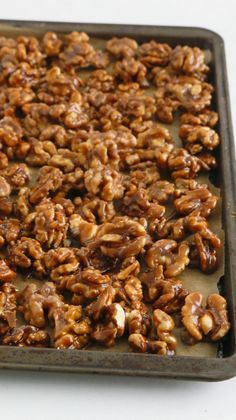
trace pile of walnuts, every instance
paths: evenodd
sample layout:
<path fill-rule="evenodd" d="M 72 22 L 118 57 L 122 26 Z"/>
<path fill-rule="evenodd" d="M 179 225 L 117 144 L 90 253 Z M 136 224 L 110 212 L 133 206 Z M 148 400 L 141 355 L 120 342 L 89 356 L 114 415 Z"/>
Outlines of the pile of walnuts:
<path fill-rule="evenodd" d="M 217 269 L 220 239 L 209 227 L 208 220 L 217 205 L 218 199 L 206 185 L 198 182 L 197 175 L 217 167 L 214 151 L 219 144 L 219 137 L 215 129 L 219 115 L 211 109 L 213 86 L 207 82 L 209 68 L 206 64 L 203 51 L 196 47 L 180 46 L 173 48 L 154 40 L 138 45 L 135 40 L 127 38 L 111 38 L 103 50 L 96 50 L 85 33 L 73 32 L 62 37 L 49 31 L 39 40 L 34 37 L 0 38 L 0 244 L 2 255 L 0 262 L 0 340 L 3 345 L 33 346 L 78 349 L 90 346 L 95 342 L 108 347 L 114 345 L 122 336 L 126 336 L 132 350 L 170 356 L 176 352 L 175 319 L 180 319 L 190 344 L 205 339 L 216 341 L 225 336 L 230 327 L 225 299 L 216 293 L 208 296 L 205 304 L 201 292 L 190 293 L 183 286 L 180 276 L 188 265 L 209 274 Z M 176 147 L 169 130 L 158 123 L 172 123 L 177 110 L 180 115 L 180 135 L 183 147 Z M 16 288 L 18 272 L 25 278 L 25 286 L 21 291 Z M 25 319 L 25 325 L 16 326 L 19 313 Z M 52 328 L 50 336 L 45 327 L 49 322 Z M 167 210 L 171 203 L 173 208 L 171 216 Z M 37 284 L 27 279 L 37 278 Z M 37 168 L 37 179 L 33 176 Z"/>

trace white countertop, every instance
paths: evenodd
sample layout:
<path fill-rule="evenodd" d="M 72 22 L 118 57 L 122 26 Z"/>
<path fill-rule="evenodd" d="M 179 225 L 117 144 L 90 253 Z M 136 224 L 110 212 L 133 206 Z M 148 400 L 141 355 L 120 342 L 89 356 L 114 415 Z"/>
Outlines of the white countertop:
<path fill-rule="evenodd" d="M 236 393 L 236 378 L 218 383 L 207 383 L 153 379 L 116 377 L 112 376 L 37 373 L 0 371 L 0 416 L 8 420 L 69 420 L 73 419 L 90 420 L 134 420 L 183 420 L 187 419 L 228 420 L 235 418 L 234 400 Z M 224 38 L 226 46 L 232 114 L 236 115 L 236 23 L 235 0 L 171 0 L 133 0 L 33 0 L 2 0 L 0 17 L 4 19 L 16 19 L 119 23 L 166 25 L 179 25 L 203 27 L 216 31 Z M 236 133 L 236 120 L 234 120 L 234 130 Z"/>

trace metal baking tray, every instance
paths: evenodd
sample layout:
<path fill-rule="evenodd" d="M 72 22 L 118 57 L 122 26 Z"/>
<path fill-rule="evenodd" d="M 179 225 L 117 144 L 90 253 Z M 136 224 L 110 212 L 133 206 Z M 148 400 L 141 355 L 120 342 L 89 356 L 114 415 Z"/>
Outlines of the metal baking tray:
<path fill-rule="evenodd" d="M 185 44 L 202 48 L 210 51 L 212 55 L 212 81 L 215 87 L 214 105 L 220 116 L 219 133 L 222 139 L 218 157 L 220 164 L 217 177 L 223 200 L 222 223 L 225 234 L 225 275 L 220 279 L 219 286 L 220 292 L 225 296 L 228 302 L 231 325 L 231 332 L 223 342 L 218 357 L 173 356 L 173 357 L 158 356 L 150 354 L 137 354 L 129 352 L 82 350 L 61 350 L 41 348 L 23 348 L 0 346 L 0 368 L 73 372 L 103 373 L 138 376 L 146 376 L 204 380 L 222 380 L 230 378 L 236 375 L 236 218 L 236 177 L 234 144 L 231 120 L 224 45 L 223 39 L 216 33 L 206 29 L 186 27 L 171 27 L 74 23 L 43 22 L 0 20 L 0 36 L 16 36 L 22 34 L 39 36 L 46 31 L 54 31 L 62 33 L 74 31 L 84 31 L 93 37 L 105 39 L 115 36 L 130 36 L 141 42 L 156 38 L 159 42 L 166 42 L 173 46 L 179 44 Z"/>

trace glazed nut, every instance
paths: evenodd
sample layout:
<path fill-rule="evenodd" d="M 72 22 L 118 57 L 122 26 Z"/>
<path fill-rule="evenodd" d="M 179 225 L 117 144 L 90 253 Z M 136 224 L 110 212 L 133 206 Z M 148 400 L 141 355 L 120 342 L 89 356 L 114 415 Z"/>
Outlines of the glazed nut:
<path fill-rule="evenodd" d="M 159 340 L 150 340 L 145 337 L 141 334 L 137 333 L 132 333 L 129 337 L 128 341 L 130 346 L 134 352 L 145 353 L 152 353 L 160 355 L 164 355 L 168 354 L 167 343 Z"/>
<path fill-rule="evenodd" d="M 0 259 L 0 282 L 6 283 L 7 282 L 11 282 L 16 276 L 16 272 L 11 269 L 8 264 L 4 259 Z"/>
<path fill-rule="evenodd" d="M 112 303 L 107 309 L 107 314 L 104 323 L 97 324 L 94 330 L 91 335 L 91 338 L 96 341 L 107 347 L 114 345 L 115 339 L 122 336 L 124 334 L 125 326 L 125 313 L 122 307 L 119 303 Z"/>
<path fill-rule="evenodd" d="M 5 345 L 24 347 L 50 347 L 50 336 L 48 332 L 40 329 L 36 327 L 28 325 L 22 326 L 13 328 L 8 331 L 4 336 L 2 340 L 2 344 Z"/>
<path fill-rule="evenodd" d="M 177 342 L 175 338 L 172 334 L 172 330 L 174 329 L 175 325 L 173 320 L 170 315 L 167 314 L 163 311 L 159 309 L 155 309 L 153 313 L 153 322 L 156 329 L 156 333 L 158 338 L 166 343 L 169 350 L 175 350 L 176 348 Z"/>

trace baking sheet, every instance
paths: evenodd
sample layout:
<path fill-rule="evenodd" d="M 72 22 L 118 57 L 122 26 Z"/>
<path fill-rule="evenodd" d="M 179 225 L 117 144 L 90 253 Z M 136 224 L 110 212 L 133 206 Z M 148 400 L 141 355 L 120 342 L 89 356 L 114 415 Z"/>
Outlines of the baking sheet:
<path fill-rule="evenodd" d="M 220 197 L 217 208 L 208 220 L 210 226 L 214 232 L 218 234 L 222 241 L 222 248 L 218 254 L 219 258 L 219 265 L 217 271 L 212 274 L 203 274 L 200 270 L 187 268 L 179 277 L 182 281 L 185 288 L 191 292 L 195 291 L 199 291 L 204 294 L 205 299 L 209 294 L 218 292 L 217 284 L 224 272 L 224 233 L 222 229 L 222 202 Z M 177 339 L 177 345 L 176 354 L 181 356 L 215 357 L 217 354 L 217 343 L 207 342 L 203 342 L 190 346 L 183 343 L 181 339 L 181 333 L 184 327 L 175 327 L 174 334 Z M 127 337 L 118 340 L 116 345 L 108 349 L 95 344 L 89 346 L 89 350 L 102 350 L 106 352 L 131 352 L 130 348 L 128 344 Z M 179 129 L 179 118 L 177 114 L 173 124 L 168 125 L 155 121 L 162 126 L 167 127 L 172 136 L 176 146 L 181 147 L 182 143 L 178 135 Z M 37 279 L 32 276 L 26 276 L 23 274 L 18 274 L 15 283 L 20 290 L 25 287 L 27 283 L 34 282 L 40 286 L 42 285 L 42 280 Z M 211 191 L 214 195 L 220 196 L 220 190 L 211 183 L 207 175 L 197 177 L 199 182 L 208 184 Z M 10 26 L 8 30 L 6 25 L 6 30 L 1 31 L 1 35 L 10 36 L 15 36 L 22 35 L 22 28 L 13 28 Z M 103 49 L 106 41 L 98 38 L 90 38 L 91 43 L 98 49 Z M 33 35 L 37 36 L 38 33 L 44 33 L 45 29 L 39 29 L 36 34 L 32 29 L 23 30 L 25 35 Z M 33 175 L 30 185 L 33 185 L 37 176 L 38 169 L 31 168 Z M 82 78 L 87 77 L 90 72 L 89 70 L 82 70 L 77 73 Z M 211 54 L 209 50 L 205 50 L 206 62 L 211 62 Z M 152 95 L 154 90 L 149 89 L 145 91 L 147 95 Z M 19 316 L 18 322 L 19 326 L 23 321 Z M 50 326 L 46 327 L 50 332 Z"/>

